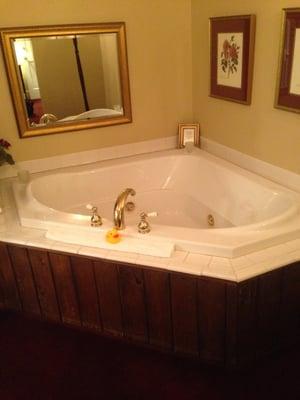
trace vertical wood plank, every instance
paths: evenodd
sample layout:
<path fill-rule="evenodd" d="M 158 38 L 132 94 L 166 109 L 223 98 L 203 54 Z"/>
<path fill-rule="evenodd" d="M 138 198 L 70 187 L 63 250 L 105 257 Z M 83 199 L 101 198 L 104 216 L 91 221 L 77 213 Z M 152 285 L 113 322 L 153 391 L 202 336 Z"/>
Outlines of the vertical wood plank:
<path fill-rule="evenodd" d="M 42 313 L 42 316 L 46 319 L 52 321 L 61 321 L 61 318 L 58 305 L 54 283 L 48 257 L 48 253 L 45 251 L 34 249 L 29 249 L 28 252 L 36 285 L 38 295 Z"/>
<path fill-rule="evenodd" d="M 78 296 L 82 325 L 89 328 L 100 330 L 101 328 L 100 317 L 99 312 L 97 290 L 94 275 L 93 264 L 91 260 L 84 258 L 76 257 L 72 257 L 71 262 Z"/>
<path fill-rule="evenodd" d="M 30 263 L 27 252 L 26 248 L 15 246 L 8 246 L 8 250 L 12 261 L 12 265 L 15 273 L 16 278 L 23 307 L 23 311 L 29 314 L 41 316 L 41 312 L 40 307 L 33 276 Z"/>
<path fill-rule="evenodd" d="M 281 344 L 284 346 L 289 346 L 295 343 L 299 342 L 300 332 L 300 262 L 298 262 L 288 266 L 284 268 L 283 272 L 282 287 L 282 302 L 280 312 L 281 334 L 280 332 L 281 340 Z"/>
<path fill-rule="evenodd" d="M 211 363 L 223 364 L 225 359 L 225 345 L 226 323 L 226 283 L 221 281 L 203 278 L 198 279 L 198 290 L 199 318 L 199 352 L 200 358 Z"/>
<path fill-rule="evenodd" d="M 94 261 L 94 269 L 98 293 L 101 316 L 102 319 L 103 331 L 116 336 L 122 336 L 123 334 L 122 313 L 120 299 L 118 276 L 117 268 L 115 264 L 102 261 Z"/>
<path fill-rule="evenodd" d="M 257 355 L 260 357 L 272 353 L 278 347 L 279 333 L 279 322 L 278 316 L 280 307 L 281 299 L 282 269 L 280 269 L 263 275 L 258 278 L 257 310 Z"/>
<path fill-rule="evenodd" d="M 173 324 L 174 348 L 176 352 L 184 353 L 194 355 L 198 355 L 198 332 L 197 313 L 198 315 L 197 306 L 197 278 L 182 274 L 171 273 L 171 291 L 172 313 Z"/>
<path fill-rule="evenodd" d="M 253 278 L 239 284 L 238 289 L 238 360 L 238 365 L 249 365 L 255 362 L 257 342 L 257 278 Z"/>
<path fill-rule="evenodd" d="M 5 286 L 4 279 L 2 275 L 2 268 L 6 269 L 9 266 L 5 267 L 4 268 L 4 261 L 5 263 L 4 257 L 2 260 L 1 253 L 1 247 L 2 243 L 0 241 L 0 309 L 4 309 L 5 307 L 5 301 L 4 290 Z M 1 267 L 2 262 L 3 264 Z"/>
<path fill-rule="evenodd" d="M 146 269 L 144 271 L 145 292 L 146 296 L 147 314 L 148 319 L 149 339 L 150 344 L 169 350 L 173 347 L 172 320 L 171 319 L 170 291 L 169 278 L 169 272 L 157 271 Z"/>
<path fill-rule="evenodd" d="M 81 321 L 79 309 L 74 286 L 72 272 L 69 257 L 65 255 L 54 253 L 49 253 L 50 264 L 51 264 L 58 300 L 62 317 L 63 322 L 68 324 L 81 325 Z"/>
<path fill-rule="evenodd" d="M 123 266 L 119 266 L 120 291 L 123 314 L 123 321 L 125 334 L 127 338 L 146 343 L 148 340 L 147 324 L 145 304 L 144 282 L 143 277 L 143 270 L 139 268 Z"/>
<path fill-rule="evenodd" d="M 5 304 L 4 289 L 4 281 L 1 274 L 1 266 L 0 269 L 0 309 L 4 309 L 5 308 Z"/>
<path fill-rule="evenodd" d="M 21 310 L 22 306 L 20 300 L 18 289 L 15 278 L 14 272 L 12 268 L 11 261 L 8 252 L 7 246 L 3 243 L 0 242 L 0 277 L 5 307 L 12 310 Z"/>
<path fill-rule="evenodd" d="M 225 350 L 225 364 L 228 369 L 235 369 L 238 365 L 238 356 L 237 352 L 238 342 L 238 285 L 240 284 L 235 283 L 227 282 L 226 287 L 226 327 Z"/>

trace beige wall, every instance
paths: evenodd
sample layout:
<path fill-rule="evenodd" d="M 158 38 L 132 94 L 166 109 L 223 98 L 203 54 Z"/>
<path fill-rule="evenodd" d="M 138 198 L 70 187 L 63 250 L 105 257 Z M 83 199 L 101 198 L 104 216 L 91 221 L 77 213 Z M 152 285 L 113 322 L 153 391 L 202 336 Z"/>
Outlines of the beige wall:
<path fill-rule="evenodd" d="M 122 125 L 26 139 L 19 139 L 1 54 L 0 59 L 0 137 L 4 137 L 12 143 L 12 152 L 17 161 L 32 159 L 80 151 L 118 144 L 158 138 L 176 134 L 178 122 L 191 120 L 192 116 L 191 106 L 192 102 L 191 31 L 191 9 L 190 0 L 103 0 L 99 2 L 92 0 L 44 0 L 38 1 L 28 0 L 20 12 L 20 0 L 0 0 L 1 18 L 1 26 L 49 25 L 53 24 L 122 21 L 126 22 L 129 67 L 133 116 L 133 123 Z"/>
<path fill-rule="evenodd" d="M 287 0 L 234 0 L 230 1 L 218 0 L 203 1 L 199 0 L 192 0 L 193 50 L 193 94 L 194 120 L 200 120 L 203 135 L 220 143 L 260 159 L 287 169 L 300 173 L 300 114 L 280 110 L 273 107 L 275 93 L 281 24 L 282 8 L 298 6 L 295 1 Z M 208 23 L 209 17 L 216 16 L 247 14 L 256 14 L 257 20 L 252 104 L 247 106 L 208 97 L 209 89 L 209 46 Z"/>
<path fill-rule="evenodd" d="M 99 2 L 88 0 L 40 1 L 28 0 L 25 9 L 19 12 L 20 0 L 0 0 L 1 26 L 43 25 L 47 24 L 119 21 L 126 21 L 133 118 L 133 123 L 129 124 L 36 138 L 19 139 L 2 58 L 0 57 L 0 137 L 4 137 L 12 143 L 14 156 L 19 161 L 150 139 L 176 134 L 178 122 L 200 121 L 203 135 L 225 145 L 284 168 L 300 173 L 300 115 L 273 108 L 276 81 L 282 8 L 295 6 L 295 2 L 288 0 L 233 0 L 229 2 L 222 0 L 128 0 L 103 0 Z M 209 16 L 256 13 L 257 21 L 252 105 L 246 106 L 209 97 L 209 53 L 208 22 Z"/>

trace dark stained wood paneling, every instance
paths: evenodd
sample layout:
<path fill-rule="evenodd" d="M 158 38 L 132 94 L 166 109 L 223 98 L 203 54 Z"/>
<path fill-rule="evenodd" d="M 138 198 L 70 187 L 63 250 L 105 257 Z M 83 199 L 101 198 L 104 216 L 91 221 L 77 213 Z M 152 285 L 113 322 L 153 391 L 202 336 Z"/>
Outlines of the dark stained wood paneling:
<path fill-rule="evenodd" d="M 144 342 L 144 343 L 148 342 L 147 323 L 145 305 L 145 299 L 143 275 L 143 270 L 139 268 L 123 266 L 119 266 L 119 271 L 120 287 L 121 301 L 123 313 L 123 324 L 126 337 L 138 341 Z"/>
<path fill-rule="evenodd" d="M 201 359 L 220 364 L 224 363 L 225 349 L 226 312 L 226 283 L 221 281 L 203 278 L 198 279 L 198 294 L 199 314 L 198 318 L 199 322 L 199 354 Z"/>
<path fill-rule="evenodd" d="M 0 242 L 0 278 L 5 307 L 12 310 L 21 310 L 22 306 L 20 301 L 18 289 L 16 283 L 14 272 L 12 268 L 11 261 L 8 253 L 7 246 L 3 243 Z"/>
<path fill-rule="evenodd" d="M 197 300 L 197 278 L 183 274 L 171 273 L 171 291 L 172 313 L 173 326 L 174 344 L 174 350 L 177 352 L 195 355 L 197 355 L 199 350 L 198 345 Z"/>
<path fill-rule="evenodd" d="M 150 344 L 167 349 L 171 349 L 173 345 L 171 312 L 170 297 L 170 291 L 169 272 L 157 271 L 146 269 L 144 271 L 144 276 L 147 312 L 148 320 L 149 340 Z"/>
<path fill-rule="evenodd" d="M 15 274 L 23 309 L 23 311 L 29 314 L 40 316 L 41 312 L 40 307 L 30 263 L 28 256 L 27 249 L 22 247 L 14 246 L 8 246 L 8 249 L 12 263 Z"/>
<path fill-rule="evenodd" d="M 36 287 L 43 317 L 48 320 L 61 321 L 61 318 L 57 300 L 55 288 L 53 280 L 52 273 L 50 266 L 47 252 L 45 251 L 33 249 L 29 249 L 28 252 L 36 285 Z"/>
<path fill-rule="evenodd" d="M 4 297 L 3 290 L 1 284 L 1 278 L 0 280 L 0 309 L 4 309 L 5 307 Z"/>
<path fill-rule="evenodd" d="M 49 256 L 54 278 L 56 290 L 62 318 L 63 322 L 68 324 L 81 325 L 81 321 L 80 316 L 79 309 L 74 286 L 72 272 L 69 257 L 65 255 L 54 253 L 49 253 Z"/>
<path fill-rule="evenodd" d="M 4 287 L 4 282 L 1 272 L 1 265 L 0 268 L 0 309 L 4 309 L 5 307 L 5 302 L 4 291 L 5 285 Z M 1 260 L 0 262 L 1 264 Z"/>
<path fill-rule="evenodd" d="M 95 282 L 93 265 L 92 261 L 86 258 L 72 257 L 71 260 L 75 284 L 76 286 L 79 303 L 82 325 L 94 329 L 101 329 L 96 283 Z"/>
<path fill-rule="evenodd" d="M 237 353 L 238 339 L 238 286 L 239 284 L 236 283 L 228 282 L 226 285 L 226 326 L 225 349 L 225 364 L 228 369 L 235 369 L 238 365 L 238 357 Z"/>
<path fill-rule="evenodd" d="M 238 348 L 238 363 L 241 365 L 248 365 L 255 361 L 257 342 L 257 277 L 238 284 L 238 343 L 237 341 Z"/>
<path fill-rule="evenodd" d="M 295 343 L 299 343 L 300 331 L 300 262 L 297 262 L 283 269 L 282 294 L 282 301 L 280 313 L 281 337 L 281 342 L 283 346 L 287 346 L 291 345 Z"/>
<path fill-rule="evenodd" d="M 280 307 L 281 299 L 282 269 L 280 269 L 258 277 L 257 309 L 257 356 L 259 357 L 273 352 L 278 347 L 279 331 L 279 326 L 278 315 Z"/>
<path fill-rule="evenodd" d="M 94 261 L 94 269 L 97 287 L 103 328 L 104 332 L 119 336 L 123 335 L 122 315 L 120 299 L 118 276 L 117 266 L 115 264 L 102 261 Z"/>

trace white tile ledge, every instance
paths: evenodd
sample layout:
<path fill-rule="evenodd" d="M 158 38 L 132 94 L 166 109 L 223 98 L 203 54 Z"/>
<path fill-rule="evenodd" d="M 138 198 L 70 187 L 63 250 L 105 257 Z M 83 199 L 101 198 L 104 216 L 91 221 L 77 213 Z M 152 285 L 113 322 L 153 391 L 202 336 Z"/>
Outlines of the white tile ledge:
<path fill-rule="evenodd" d="M 168 258 L 141 255 L 97 248 L 79 246 L 50 240 L 44 237 L 45 231 L 34 230 L 30 233 L 28 228 L 25 233 L 20 227 L 19 231 L 10 231 L 0 232 L 0 241 L 7 243 L 16 244 L 68 253 L 75 254 L 115 261 L 123 262 L 135 265 L 140 265 L 196 275 L 222 279 L 235 282 L 240 282 L 279 268 L 292 263 L 300 261 L 300 240 L 298 239 L 254 253 L 244 256 L 232 259 L 204 255 L 175 250 L 172 256 Z"/>
<path fill-rule="evenodd" d="M 300 175 L 290 171 L 258 159 L 223 145 L 204 137 L 201 137 L 201 148 L 206 151 L 218 157 L 222 158 L 243 168 L 273 181 L 300 193 Z"/>
<path fill-rule="evenodd" d="M 151 152 L 173 149 L 176 147 L 177 139 L 176 135 L 157 139 L 138 142 L 121 145 L 102 148 L 98 149 L 67 154 L 39 159 L 19 162 L 12 166 L 8 165 L 1 166 L 0 171 L 0 179 L 15 177 L 20 170 L 26 170 L 32 173 L 47 171 L 67 167 L 88 164 L 100 161 L 108 160 Z"/>

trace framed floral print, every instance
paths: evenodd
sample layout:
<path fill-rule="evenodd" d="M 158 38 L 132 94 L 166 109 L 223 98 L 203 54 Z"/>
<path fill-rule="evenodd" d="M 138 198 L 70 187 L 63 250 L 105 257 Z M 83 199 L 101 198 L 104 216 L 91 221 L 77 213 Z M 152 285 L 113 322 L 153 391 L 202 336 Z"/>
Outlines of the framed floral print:
<path fill-rule="evenodd" d="M 281 48 L 279 63 L 279 70 L 277 82 L 277 87 L 275 103 L 275 107 L 289 111 L 300 112 L 300 8 L 289 8 L 283 10 L 283 22 Z"/>
<path fill-rule="evenodd" d="M 245 104 L 251 104 L 251 99 L 252 81 L 254 54 L 255 28 L 255 15 L 242 15 L 240 16 L 218 17 L 210 17 L 210 96 Z"/>

